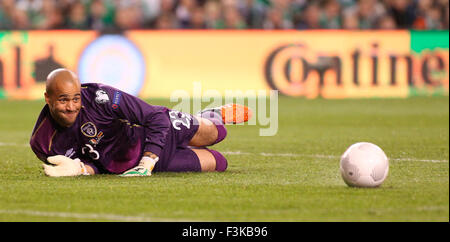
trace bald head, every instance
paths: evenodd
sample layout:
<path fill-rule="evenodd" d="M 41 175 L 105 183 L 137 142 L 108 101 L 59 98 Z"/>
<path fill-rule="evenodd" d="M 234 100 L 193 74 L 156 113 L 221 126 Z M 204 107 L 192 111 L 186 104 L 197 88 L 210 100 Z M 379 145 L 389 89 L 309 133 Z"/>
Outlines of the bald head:
<path fill-rule="evenodd" d="M 76 74 L 70 70 L 61 68 L 53 71 L 47 76 L 45 99 L 51 115 L 57 123 L 64 127 L 70 127 L 74 123 L 81 108 L 81 85 Z"/>
<path fill-rule="evenodd" d="M 53 71 L 47 76 L 46 85 L 46 91 L 48 95 L 52 95 L 61 85 L 73 84 L 71 85 L 80 87 L 80 83 L 76 74 L 73 72 L 69 70 L 64 68 L 60 68 Z"/>

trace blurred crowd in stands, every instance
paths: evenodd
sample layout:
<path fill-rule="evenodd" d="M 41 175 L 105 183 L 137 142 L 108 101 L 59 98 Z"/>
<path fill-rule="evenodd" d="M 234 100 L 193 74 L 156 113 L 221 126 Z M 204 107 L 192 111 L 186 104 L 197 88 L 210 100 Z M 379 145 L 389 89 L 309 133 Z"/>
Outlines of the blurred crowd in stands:
<path fill-rule="evenodd" d="M 449 29 L 449 0 L 443 0 L 268 0 L 0 0 L 0 30 L 9 30 L 91 29 L 102 31 L 118 31 L 132 29 L 296 29 L 300 30 L 307 29 L 402 29 L 435 30 Z"/>

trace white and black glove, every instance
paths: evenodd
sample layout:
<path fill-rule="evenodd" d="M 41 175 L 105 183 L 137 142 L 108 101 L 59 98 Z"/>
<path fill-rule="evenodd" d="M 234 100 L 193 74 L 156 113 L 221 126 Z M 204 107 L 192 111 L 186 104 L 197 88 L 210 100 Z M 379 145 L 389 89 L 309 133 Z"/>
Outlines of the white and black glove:
<path fill-rule="evenodd" d="M 143 156 L 138 166 L 135 167 L 124 172 L 124 173 L 118 176 L 125 177 L 145 176 L 151 176 L 153 170 L 156 163 L 159 159 L 159 157 L 152 158 L 148 156 Z"/>
<path fill-rule="evenodd" d="M 47 175 L 51 177 L 74 176 L 85 175 L 89 175 L 89 174 L 83 162 L 81 162 L 79 158 L 74 159 L 61 155 L 57 155 L 55 156 L 51 156 L 46 159 L 51 165 L 43 164 L 44 172 Z"/>

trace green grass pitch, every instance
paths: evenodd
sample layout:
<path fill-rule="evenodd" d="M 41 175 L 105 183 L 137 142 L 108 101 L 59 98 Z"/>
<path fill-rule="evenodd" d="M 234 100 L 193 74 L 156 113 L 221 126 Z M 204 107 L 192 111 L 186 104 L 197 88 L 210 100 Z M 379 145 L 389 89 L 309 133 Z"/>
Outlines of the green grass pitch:
<path fill-rule="evenodd" d="M 0 221 L 444 221 L 449 222 L 449 97 L 421 97 L 405 99 L 311 100 L 279 97 L 279 127 L 277 135 L 272 137 L 260 137 L 258 125 L 228 126 L 228 138 L 213 148 L 224 153 L 230 163 L 225 173 L 157 173 L 147 178 L 123 178 L 112 175 L 66 178 L 51 178 L 44 175 L 40 163 L 27 144 L 36 119 L 43 105 L 43 101 L 14 101 L 0 100 Z M 380 188 L 372 189 L 348 188 L 342 180 L 339 171 L 339 157 L 349 145 L 361 141 L 371 142 L 380 146 L 390 159 L 390 169 L 388 177 Z M 147 100 L 151 103 L 171 107 L 175 105 L 167 100 Z"/>

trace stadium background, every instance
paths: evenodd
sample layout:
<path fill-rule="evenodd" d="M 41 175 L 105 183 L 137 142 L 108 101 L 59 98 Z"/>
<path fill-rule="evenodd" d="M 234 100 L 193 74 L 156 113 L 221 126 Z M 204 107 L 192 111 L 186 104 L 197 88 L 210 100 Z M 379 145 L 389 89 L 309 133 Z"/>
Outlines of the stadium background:
<path fill-rule="evenodd" d="M 66 0 L 0 0 L 0 221 L 444 221 L 449 222 L 449 114 L 448 110 L 449 74 L 448 0 L 323 0 L 317 1 L 293 0 L 215 1 L 174 0 L 90 1 Z M 28 146 L 32 128 L 43 105 L 44 82 L 48 72 L 59 67 L 71 68 L 78 73 L 82 82 L 104 82 L 123 89 L 153 104 L 168 106 L 173 105 L 168 99 L 175 90 L 183 90 L 194 96 L 193 88 L 200 82 L 203 91 L 216 90 L 222 94 L 228 90 L 279 90 L 278 131 L 275 136 L 260 137 L 257 132 L 264 124 L 228 126 L 228 138 L 214 147 L 229 159 L 229 169 L 224 173 L 182 174 L 159 173 L 149 178 L 124 180 L 116 176 L 106 175 L 57 179 L 44 176 L 41 164 Z M 350 189 L 342 181 L 339 171 L 339 157 L 350 144 L 367 140 L 382 147 L 390 159 L 390 173 L 385 183 L 378 189 Z"/>
<path fill-rule="evenodd" d="M 373 1 L 330 0 L 324 1 L 231 1 L 157 0 L 127 1 L 77 1 L 7 0 L 0 3 L 0 28 L 5 29 L 0 34 L 0 98 L 27 99 L 42 98 L 43 84 L 48 73 L 56 67 L 64 67 L 77 71 L 82 82 L 103 82 L 123 89 L 142 98 L 161 97 L 167 98 L 176 90 L 187 90 L 192 96 L 193 82 L 201 82 L 203 90 L 214 89 L 223 93 L 227 90 L 266 90 L 275 89 L 286 95 L 311 98 L 386 97 L 406 97 L 414 95 L 448 95 L 448 1 Z"/>

